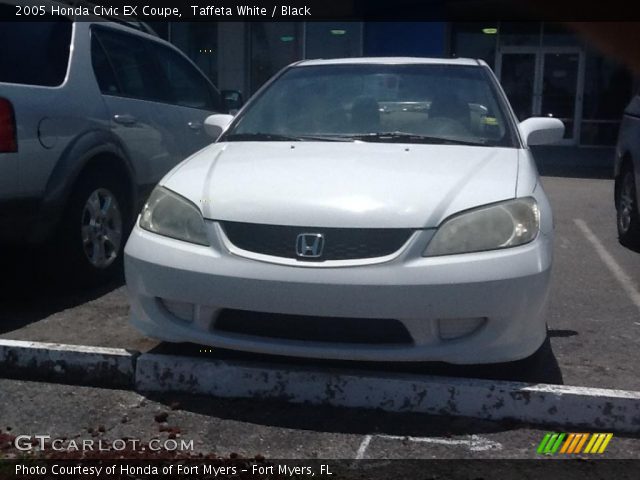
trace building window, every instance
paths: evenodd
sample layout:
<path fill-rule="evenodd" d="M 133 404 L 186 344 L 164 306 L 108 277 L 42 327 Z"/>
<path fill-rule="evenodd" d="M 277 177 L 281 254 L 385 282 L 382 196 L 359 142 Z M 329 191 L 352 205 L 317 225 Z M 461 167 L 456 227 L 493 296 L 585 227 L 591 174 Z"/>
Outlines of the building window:
<path fill-rule="evenodd" d="M 305 26 L 305 58 L 311 59 L 318 58 L 331 58 L 356 57 L 361 55 L 362 47 L 362 24 L 357 22 L 308 22 Z"/>
<path fill-rule="evenodd" d="M 287 22 L 257 22 L 250 24 L 250 88 L 252 93 L 258 89 L 277 72 L 284 67 L 302 58 L 302 34 L 303 28 L 301 23 Z"/>
<path fill-rule="evenodd" d="M 499 22 L 499 41 L 501 46 L 533 46 L 537 47 L 541 45 L 541 40 L 542 26 L 541 22 Z"/>
<path fill-rule="evenodd" d="M 622 114 L 632 94 L 633 88 L 633 79 L 629 71 L 613 60 L 601 56 L 592 52 L 588 52 L 586 60 L 581 139 L 581 144 L 592 145 L 614 145 L 616 140 Z"/>
<path fill-rule="evenodd" d="M 564 144 L 597 145 L 615 145 L 621 116 L 633 90 L 633 79 L 629 71 L 614 61 L 595 52 L 589 51 L 582 39 L 561 25 L 555 23 L 527 22 L 501 22 L 491 25 L 475 22 L 471 23 L 452 23 L 450 29 L 451 33 L 450 42 L 452 56 L 481 58 L 494 68 L 519 119 L 523 120 L 529 116 L 552 115 L 563 120 L 566 127 Z"/>
<path fill-rule="evenodd" d="M 543 33 L 542 38 L 543 46 L 559 47 L 560 46 L 577 46 L 582 47 L 583 43 L 580 37 L 577 36 L 572 32 L 568 30 L 561 24 L 550 22 L 545 22 L 543 25 Z"/>
<path fill-rule="evenodd" d="M 497 23 L 487 22 L 482 23 L 478 22 L 458 22 L 451 25 L 451 56 L 456 57 L 460 57 L 477 58 L 485 60 L 491 68 L 494 68 L 494 64 L 498 34 L 498 28 Z"/>
<path fill-rule="evenodd" d="M 210 22 L 174 22 L 171 24 L 170 39 L 172 43 L 183 51 L 205 74 L 214 84 L 218 84 L 218 54 L 217 35 L 218 27 L 216 23 Z"/>

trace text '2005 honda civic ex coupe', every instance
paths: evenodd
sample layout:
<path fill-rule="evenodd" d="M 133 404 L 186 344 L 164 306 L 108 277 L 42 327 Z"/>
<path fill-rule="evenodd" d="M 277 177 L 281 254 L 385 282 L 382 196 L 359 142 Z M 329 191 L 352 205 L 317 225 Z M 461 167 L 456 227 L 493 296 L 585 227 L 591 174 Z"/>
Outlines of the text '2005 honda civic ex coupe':
<path fill-rule="evenodd" d="M 543 190 L 528 145 L 553 142 L 562 138 L 564 127 L 556 118 L 531 118 L 519 124 L 491 70 L 481 61 L 461 59 L 362 58 L 298 62 L 279 73 L 234 117 L 218 114 L 207 118 L 207 130 L 220 138 L 176 167 L 155 188 L 138 219 L 125 251 L 126 278 L 132 304 L 131 322 L 146 335 L 172 342 L 189 342 L 227 349 L 301 357 L 378 361 L 441 361 L 459 364 L 504 362 L 531 356 L 547 338 L 544 314 L 552 259 L 553 221 L 549 202 Z"/>

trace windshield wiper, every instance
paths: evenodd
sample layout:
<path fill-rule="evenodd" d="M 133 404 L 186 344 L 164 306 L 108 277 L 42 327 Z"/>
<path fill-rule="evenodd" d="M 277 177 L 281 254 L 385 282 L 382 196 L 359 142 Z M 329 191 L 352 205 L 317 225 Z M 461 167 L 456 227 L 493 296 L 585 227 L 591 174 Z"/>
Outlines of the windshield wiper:
<path fill-rule="evenodd" d="M 355 140 L 351 136 L 333 135 L 320 135 L 322 134 L 314 135 L 304 135 L 299 136 L 302 140 L 311 141 L 321 141 L 344 142 L 352 142 Z"/>
<path fill-rule="evenodd" d="M 273 133 L 264 133 L 258 132 L 256 133 L 241 133 L 229 134 L 224 137 L 224 140 L 229 141 L 302 141 L 303 139 L 299 137 L 293 136 L 284 135 Z"/>
<path fill-rule="evenodd" d="M 327 135 L 300 135 L 296 136 L 292 135 L 285 135 L 273 133 L 259 133 L 239 133 L 226 135 L 223 140 L 230 141 L 331 141 L 352 142 L 354 138 L 348 137 L 335 136 Z"/>
<path fill-rule="evenodd" d="M 353 135 L 352 138 L 362 141 L 377 142 L 383 142 L 435 144 L 470 145 L 471 146 L 486 146 L 487 142 L 462 140 L 444 137 L 438 137 L 402 132 L 380 132 L 374 133 Z"/>

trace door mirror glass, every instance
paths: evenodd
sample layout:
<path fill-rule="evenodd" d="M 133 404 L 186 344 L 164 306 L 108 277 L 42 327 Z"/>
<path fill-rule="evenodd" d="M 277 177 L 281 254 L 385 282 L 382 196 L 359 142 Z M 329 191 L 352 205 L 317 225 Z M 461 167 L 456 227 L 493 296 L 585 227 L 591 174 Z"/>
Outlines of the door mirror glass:
<path fill-rule="evenodd" d="M 222 96 L 222 100 L 225 111 L 231 114 L 235 114 L 242 107 L 244 103 L 243 97 L 241 92 L 236 90 L 222 90 L 221 94 Z"/>
<path fill-rule="evenodd" d="M 520 123 L 519 128 L 521 135 L 527 145 L 542 145 L 555 143 L 561 141 L 564 135 L 565 127 L 562 121 L 556 118 L 544 117 L 532 117 Z"/>
<path fill-rule="evenodd" d="M 204 126 L 206 133 L 216 140 L 229 125 L 233 119 L 233 115 L 221 114 L 209 115 L 205 120 Z"/>

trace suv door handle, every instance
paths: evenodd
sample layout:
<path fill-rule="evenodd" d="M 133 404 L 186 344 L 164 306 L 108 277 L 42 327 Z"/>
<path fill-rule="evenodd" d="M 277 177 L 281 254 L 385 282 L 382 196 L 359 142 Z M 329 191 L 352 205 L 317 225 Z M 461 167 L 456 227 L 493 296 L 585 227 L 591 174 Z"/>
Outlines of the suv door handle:
<path fill-rule="evenodd" d="M 127 114 L 117 114 L 113 116 L 114 121 L 117 123 L 125 125 L 131 125 L 136 124 L 137 120 L 134 116 Z"/>
<path fill-rule="evenodd" d="M 195 121 L 191 121 L 187 124 L 190 129 L 195 130 L 199 130 L 202 128 L 203 124 L 200 122 Z"/>

